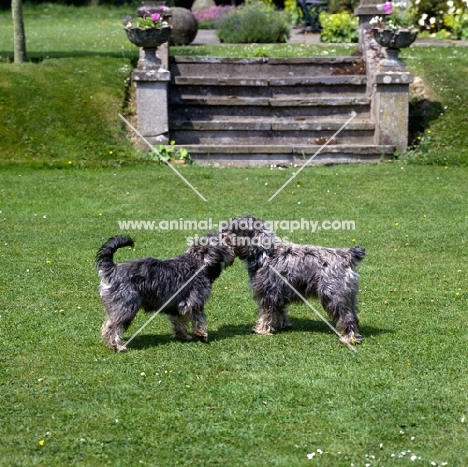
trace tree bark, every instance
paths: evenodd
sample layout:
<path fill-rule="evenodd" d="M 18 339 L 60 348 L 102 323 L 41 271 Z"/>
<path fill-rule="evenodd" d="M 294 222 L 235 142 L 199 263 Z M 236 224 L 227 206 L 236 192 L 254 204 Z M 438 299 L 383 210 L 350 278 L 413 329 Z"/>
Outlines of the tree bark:
<path fill-rule="evenodd" d="M 22 4 L 22 0 L 12 0 L 11 6 L 12 8 L 12 15 L 14 30 L 14 63 L 23 63 L 26 59 L 26 41 L 24 25 L 23 17 Z"/>

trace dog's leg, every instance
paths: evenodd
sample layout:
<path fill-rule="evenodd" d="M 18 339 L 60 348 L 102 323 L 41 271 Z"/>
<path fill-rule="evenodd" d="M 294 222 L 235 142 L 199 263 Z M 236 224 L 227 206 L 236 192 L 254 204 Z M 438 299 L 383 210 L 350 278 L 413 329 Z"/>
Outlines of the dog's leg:
<path fill-rule="evenodd" d="M 344 320 L 340 317 L 337 323 L 337 329 L 342 336 L 339 340 L 345 344 L 358 344 L 362 343 L 363 339 L 362 335 L 360 335 L 358 330 L 357 323 L 357 317 L 356 320 L 351 319 L 351 320 L 346 319 Z"/>
<path fill-rule="evenodd" d="M 283 308 L 285 309 L 280 310 L 277 315 L 277 328 L 280 329 L 284 329 L 288 328 L 292 326 L 287 313 L 287 308 Z"/>
<path fill-rule="evenodd" d="M 123 333 L 130 326 L 140 307 L 140 301 L 134 300 L 133 301 L 131 296 L 127 301 L 124 302 L 112 300 L 108 297 L 104 295 L 103 300 L 107 314 L 107 318 L 103 323 L 101 331 L 103 341 L 112 349 L 119 352 L 126 352 L 125 342 L 123 339 Z"/>
<path fill-rule="evenodd" d="M 276 331 L 275 326 L 276 318 L 276 314 L 275 310 L 271 307 L 263 307 L 261 303 L 258 309 L 258 319 L 256 325 L 252 328 L 252 332 L 257 334 L 266 335 L 273 335 Z"/>
<path fill-rule="evenodd" d="M 177 315 L 167 315 L 167 317 L 170 322 L 172 326 L 172 330 L 173 332 L 172 337 L 176 339 L 180 339 L 185 341 L 192 340 L 191 336 L 187 333 L 187 329 L 188 317 L 184 315 L 185 316 Z"/>
<path fill-rule="evenodd" d="M 208 341 L 208 334 L 206 328 L 206 316 L 202 307 L 201 309 L 191 310 L 190 315 L 192 320 L 193 328 L 193 333 L 196 338 L 201 341 L 207 343 Z"/>
<path fill-rule="evenodd" d="M 337 322 L 337 328 L 343 336 L 340 340 L 341 342 L 351 344 L 358 344 L 362 343 L 363 339 L 359 332 L 358 327 L 359 320 L 357 316 L 357 296 L 359 288 L 359 284 L 356 284 L 356 291 L 352 294 L 351 301 L 351 305 L 349 309 L 344 308 L 345 312 L 341 313 L 339 318 Z"/>
<path fill-rule="evenodd" d="M 122 338 L 122 335 L 125 329 L 129 326 L 130 322 L 126 324 L 118 321 L 114 321 L 110 318 L 104 321 L 101 331 L 103 341 L 112 349 L 119 352 L 125 352 L 128 350 L 125 346 L 125 342 Z"/>
<path fill-rule="evenodd" d="M 354 310 L 355 308 L 356 299 L 352 298 L 350 304 L 347 299 L 337 300 L 337 296 L 333 297 L 320 296 L 323 306 L 332 319 L 336 320 L 336 327 L 341 336 L 339 340 L 345 344 L 360 344 L 364 338 L 359 334 L 358 325 L 359 321 L 357 315 Z"/>

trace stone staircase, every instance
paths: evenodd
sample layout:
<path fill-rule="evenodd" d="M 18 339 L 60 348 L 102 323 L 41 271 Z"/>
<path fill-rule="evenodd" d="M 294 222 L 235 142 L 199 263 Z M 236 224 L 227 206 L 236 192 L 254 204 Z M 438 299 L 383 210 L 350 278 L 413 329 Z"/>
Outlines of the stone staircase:
<path fill-rule="evenodd" d="M 281 58 L 225 58 L 176 56 L 169 59 L 170 76 L 168 110 L 169 139 L 187 149 L 197 164 L 227 166 L 301 165 L 316 153 L 312 163 L 330 164 L 348 162 L 376 162 L 394 153 L 395 145 L 377 145 L 376 127 L 371 110 L 371 95 L 367 81 L 364 61 L 359 57 Z M 331 137 L 349 121 L 336 137 Z"/>

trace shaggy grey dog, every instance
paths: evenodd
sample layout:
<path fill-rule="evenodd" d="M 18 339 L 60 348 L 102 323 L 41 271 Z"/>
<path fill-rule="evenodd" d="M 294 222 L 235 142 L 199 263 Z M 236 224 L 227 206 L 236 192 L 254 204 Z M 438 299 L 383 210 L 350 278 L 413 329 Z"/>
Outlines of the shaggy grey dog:
<path fill-rule="evenodd" d="M 230 219 L 222 231 L 228 233 L 237 257 L 245 261 L 254 297 L 258 304 L 258 320 L 252 331 L 259 334 L 272 334 L 278 330 L 291 326 L 287 313 L 287 308 L 290 303 L 302 300 L 298 293 L 304 297 L 318 297 L 331 319 L 336 320 L 336 327 L 341 336 L 340 341 L 346 344 L 361 343 L 363 339 L 358 330 L 357 299 L 359 288 L 359 277 L 355 268 L 365 256 L 365 250 L 359 247 L 331 249 L 323 247 L 281 242 L 262 220 L 246 215 Z"/>
<path fill-rule="evenodd" d="M 187 323 L 191 320 L 195 337 L 206 343 L 208 338 L 204 306 L 210 295 L 212 284 L 220 275 L 223 269 L 232 264 L 235 258 L 233 248 L 226 244 L 222 235 L 212 233 L 198 239 L 183 255 L 167 260 L 160 260 L 150 257 L 115 264 L 113 260 L 114 253 L 120 248 L 135 245 L 130 237 L 117 236 L 109 239 L 99 250 L 96 257 L 96 264 L 100 278 L 100 295 L 106 311 L 107 317 L 102 326 L 102 338 L 109 347 L 117 351 L 127 351 L 122 337 L 123 332 L 129 327 L 137 312 L 141 308 L 146 312 L 156 311 L 169 301 L 162 311 L 172 324 L 173 337 L 188 340 Z"/>

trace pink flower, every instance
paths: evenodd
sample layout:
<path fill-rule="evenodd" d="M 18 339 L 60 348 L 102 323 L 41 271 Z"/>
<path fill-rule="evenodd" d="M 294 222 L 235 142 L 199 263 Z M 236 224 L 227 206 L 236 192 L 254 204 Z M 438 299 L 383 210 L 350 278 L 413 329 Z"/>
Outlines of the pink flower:
<path fill-rule="evenodd" d="M 151 14 L 151 20 L 154 21 L 160 21 L 161 19 L 161 15 L 158 13 L 155 13 Z"/>
<path fill-rule="evenodd" d="M 383 6 L 383 11 L 384 13 L 389 15 L 392 14 L 393 5 L 392 2 L 386 2 Z"/>

